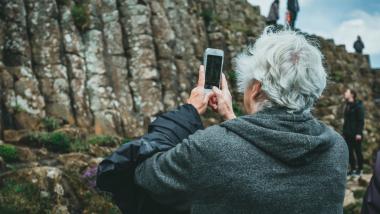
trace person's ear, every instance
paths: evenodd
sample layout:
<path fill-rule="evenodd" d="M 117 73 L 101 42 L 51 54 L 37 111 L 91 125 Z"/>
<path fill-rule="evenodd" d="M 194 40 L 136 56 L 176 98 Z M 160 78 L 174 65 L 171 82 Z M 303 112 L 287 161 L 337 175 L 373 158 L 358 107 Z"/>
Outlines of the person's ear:
<path fill-rule="evenodd" d="M 254 100 L 261 94 L 261 83 L 257 81 L 256 81 L 251 85 L 250 92 L 250 97 L 253 101 Z"/>

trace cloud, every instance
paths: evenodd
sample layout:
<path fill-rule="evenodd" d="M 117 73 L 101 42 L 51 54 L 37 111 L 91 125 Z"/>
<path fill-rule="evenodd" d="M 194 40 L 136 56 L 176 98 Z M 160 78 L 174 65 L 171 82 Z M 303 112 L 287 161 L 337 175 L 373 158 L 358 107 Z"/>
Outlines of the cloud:
<path fill-rule="evenodd" d="M 358 35 L 360 35 L 366 47 L 364 50 L 365 53 L 372 54 L 380 54 L 380 41 L 379 43 L 380 35 L 380 14 L 370 14 L 364 11 L 357 10 L 352 12 L 349 19 L 342 22 L 331 34 L 334 39 L 337 43 L 342 43 L 346 45 L 347 50 L 353 51 L 353 46 L 352 48 L 353 43 Z"/>
<path fill-rule="evenodd" d="M 260 10 L 262 15 L 265 16 L 267 16 L 269 12 L 270 6 L 272 3 L 272 1 L 268 0 L 248 0 L 248 1 L 250 4 L 260 6 Z"/>
<path fill-rule="evenodd" d="M 375 0 L 366 3 L 372 3 L 370 4 L 362 4 L 361 0 L 350 1 L 342 0 L 333 1 L 329 0 L 299 0 L 301 10 L 297 19 L 296 26 L 306 32 L 319 35 L 328 38 L 333 38 L 337 44 L 345 44 L 348 51 L 354 51 L 352 47 L 357 35 L 361 35 L 366 47 L 363 52 L 371 55 L 371 64 L 376 67 L 380 67 L 380 19 L 379 8 L 380 4 Z M 249 3 L 260 6 L 262 15 L 267 16 L 272 2 L 274 0 L 248 0 Z M 286 9 L 286 0 L 280 0 L 280 18 L 279 23 L 284 23 L 284 16 Z"/>

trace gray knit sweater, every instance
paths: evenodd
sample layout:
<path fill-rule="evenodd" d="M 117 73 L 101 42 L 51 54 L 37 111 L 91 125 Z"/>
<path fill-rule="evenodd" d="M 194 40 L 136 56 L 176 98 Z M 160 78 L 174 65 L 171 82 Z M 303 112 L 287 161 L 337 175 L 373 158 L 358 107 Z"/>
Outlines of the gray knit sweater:
<path fill-rule="evenodd" d="M 198 131 L 169 151 L 157 153 L 139 165 L 135 172 L 135 180 L 137 184 L 146 190 L 158 201 L 164 204 L 169 204 L 181 210 L 190 209 L 192 213 L 222 214 L 241 213 L 276 214 L 287 213 L 327 214 L 343 213 L 342 206 L 344 195 L 346 179 L 346 171 L 348 163 L 348 154 L 345 142 L 339 134 L 314 118 L 310 113 L 291 114 L 282 109 L 269 108 L 255 114 L 240 117 Z"/>

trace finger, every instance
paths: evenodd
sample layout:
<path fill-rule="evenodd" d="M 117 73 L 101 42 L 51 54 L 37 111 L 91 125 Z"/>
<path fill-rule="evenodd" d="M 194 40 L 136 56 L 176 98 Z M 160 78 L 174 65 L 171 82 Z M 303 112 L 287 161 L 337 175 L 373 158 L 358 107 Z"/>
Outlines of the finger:
<path fill-rule="evenodd" d="M 210 101 L 213 103 L 217 103 L 217 98 L 215 94 L 214 96 L 210 98 Z"/>
<path fill-rule="evenodd" d="M 228 90 L 229 88 L 228 87 L 228 83 L 224 74 L 223 72 L 222 74 L 222 82 L 221 86 L 222 90 Z"/>
<path fill-rule="evenodd" d="M 210 98 L 214 96 L 215 95 L 214 92 L 210 92 L 206 94 L 205 99 L 207 102 L 211 99 Z"/>
<path fill-rule="evenodd" d="M 200 65 L 199 72 L 198 82 L 198 86 L 204 87 L 205 81 L 205 73 L 204 66 L 202 65 Z"/>
<path fill-rule="evenodd" d="M 213 110 L 217 109 L 217 103 L 212 101 L 211 98 L 208 103 L 208 104 Z"/>
<path fill-rule="evenodd" d="M 213 85 L 212 91 L 214 92 L 218 99 L 222 98 L 223 94 L 222 96 L 222 91 L 218 88 L 214 86 Z"/>

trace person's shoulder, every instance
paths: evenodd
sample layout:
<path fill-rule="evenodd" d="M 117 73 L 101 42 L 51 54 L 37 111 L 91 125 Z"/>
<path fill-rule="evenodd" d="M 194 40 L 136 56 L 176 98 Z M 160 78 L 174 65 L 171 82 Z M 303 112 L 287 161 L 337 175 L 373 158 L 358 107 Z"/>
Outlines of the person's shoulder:
<path fill-rule="evenodd" d="M 217 139 L 225 135 L 226 133 L 226 128 L 223 127 L 219 125 L 213 125 L 204 129 L 196 131 L 195 133 L 189 136 L 190 141 L 191 140 L 198 141 L 204 141 L 204 140 L 208 141 Z"/>
<path fill-rule="evenodd" d="M 324 122 L 315 118 L 314 119 L 319 125 L 323 131 L 323 133 L 319 133 L 329 137 L 330 138 L 332 142 L 337 143 L 341 145 L 346 145 L 345 141 L 341 134 L 337 132 L 333 126 L 328 125 Z"/>
<path fill-rule="evenodd" d="M 342 154 L 343 155 L 349 152 L 348 151 L 347 145 L 342 135 L 335 130 L 334 127 L 327 125 L 324 123 L 320 121 L 319 121 L 325 128 L 326 129 L 325 131 L 329 138 L 332 144 L 332 148 L 335 150 L 340 150 L 336 152 L 338 152 Z"/>
<path fill-rule="evenodd" d="M 362 100 L 357 100 L 355 104 L 356 106 L 356 107 L 364 109 L 364 104 Z"/>

